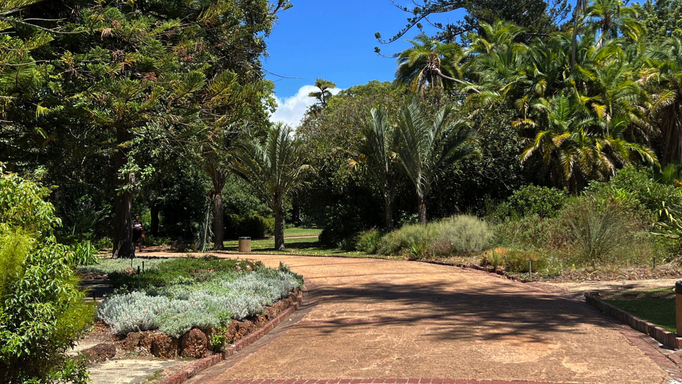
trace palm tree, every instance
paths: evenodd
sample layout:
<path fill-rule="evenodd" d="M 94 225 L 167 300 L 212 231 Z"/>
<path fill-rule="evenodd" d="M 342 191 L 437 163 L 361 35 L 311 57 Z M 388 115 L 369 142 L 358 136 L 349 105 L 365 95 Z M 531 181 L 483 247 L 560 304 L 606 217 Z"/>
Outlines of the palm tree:
<path fill-rule="evenodd" d="M 614 174 L 617 167 L 630 164 L 637 154 L 645 163 L 653 164 L 656 160 L 655 156 L 648 148 L 623 140 L 622 135 L 629 125 L 629 120 L 622 115 L 608 119 L 593 116 L 588 108 L 576 98 L 561 94 L 549 99 L 542 98 L 532 105 L 541 115 L 538 121 L 528 120 L 519 120 L 514 124 L 521 127 L 526 126 L 532 128 L 535 133 L 534 137 L 528 140 L 528 144 L 520 159 L 522 163 L 535 156 L 542 165 L 546 178 L 554 187 L 567 188 L 574 193 L 578 193 L 591 179 L 604 179 Z"/>
<path fill-rule="evenodd" d="M 363 141 L 360 150 L 360 154 L 358 163 L 363 162 L 366 164 L 366 168 L 371 178 L 379 187 L 381 191 L 385 206 L 385 223 L 387 230 L 391 231 L 393 227 L 392 214 L 392 205 L 396 192 L 394 183 L 395 177 L 395 168 L 394 163 L 395 153 L 391 149 L 393 134 L 393 128 L 390 124 L 386 108 L 381 105 L 371 110 L 371 116 L 365 123 L 361 130 Z"/>
<path fill-rule="evenodd" d="M 651 117 L 657 124 L 660 130 L 661 161 L 663 165 L 674 163 L 682 163 L 682 41 L 677 38 L 669 38 L 661 46 L 654 49 L 649 72 L 644 76 L 652 90 L 652 96 L 655 101 L 650 110 Z"/>
<path fill-rule="evenodd" d="M 443 88 L 450 82 L 465 84 L 461 79 L 462 75 L 462 68 L 460 61 L 464 55 L 460 46 L 453 43 L 445 44 L 431 38 L 424 34 L 420 34 L 413 40 L 408 40 L 413 46 L 400 53 L 398 57 L 398 68 L 395 75 L 397 84 L 409 84 L 413 92 L 427 88 Z"/>
<path fill-rule="evenodd" d="M 266 201 L 275 214 L 275 249 L 284 250 L 284 229 L 283 202 L 287 195 L 301 187 L 303 172 L 310 167 L 304 163 L 304 155 L 300 140 L 293 137 L 291 128 L 281 123 L 267 129 L 264 141 L 252 140 L 237 145 L 232 164 L 232 170 L 250 184 L 259 197 Z"/>
<path fill-rule="evenodd" d="M 431 184 L 441 171 L 446 167 L 470 155 L 475 152 L 475 132 L 469 128 L 464 120 L 449 121 L 453 108 L 449 105 L 442 108 L 437 112 L 433 120 L 429 121 L 419 107 L 415 99 L 413 102 L 402 109 L 396 132 L 396 148 L 400 162 L 405 172 L 414 185 L 418 204 L 418 215 L 420 223 L 426 224 L 426 208 L 425 199 L 429 192 Z"/>

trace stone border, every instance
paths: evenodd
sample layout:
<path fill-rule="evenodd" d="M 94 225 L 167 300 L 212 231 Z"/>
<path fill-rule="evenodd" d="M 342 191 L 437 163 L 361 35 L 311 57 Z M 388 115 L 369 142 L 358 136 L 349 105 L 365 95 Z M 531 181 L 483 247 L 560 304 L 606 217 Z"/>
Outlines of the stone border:
<path fill-rule="evenodd" d="M 276 317 L 255 331 L 246 336 L 220 353 L 201 359 L 189 368 L 163 380 L 158 384 L 178 384 L 182 383 L 205 369 L 210 367 L 224 360 L 233 355 L 247 346 L 253 343 L 268 333 L 275 327 L 283 321 L 301 306 L 303 298 L 303 288 L 299 293 L 294 303 Z"/>
<path fill-rule="evenodd" d="M 585 293 L 585 302 L 603 312 L 621 321 L 636 330 L 650 336 L 662 344 L 668 347 L 676 350 L 682 348 L 682 338 L 676 336 L 676 334 L 668 331 L 649 322 L 644 321 L 633 315 L 623 310 L 605 302 L 595 297 L 589 293 Z"/>
<path fill-rule="evenodd" d="M 491 380 L 448 379 L 436 378 L 427 378 L 373 379 L 368 379 L 297 379 L 265 379 L 243 380 L 235 380 L 221 381 L 220 384 L 559 384 L 561 383 L 531 381 L 523 380 L 519 381 Z"/>

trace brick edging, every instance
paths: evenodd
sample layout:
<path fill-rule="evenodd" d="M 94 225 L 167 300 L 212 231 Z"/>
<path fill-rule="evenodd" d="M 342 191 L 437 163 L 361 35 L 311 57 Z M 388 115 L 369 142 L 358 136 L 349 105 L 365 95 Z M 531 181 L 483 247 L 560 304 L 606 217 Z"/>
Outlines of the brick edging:
<path fill-rule="evenodd" d="M 670 348 L 679 349 L 682 347 L 682 338 L 676 336 L 676 334 L 668 331 L 649 322 L 647 322 L 623 310 L 605 302 L 585 292 L 585 302 L 590 305 L 611 316 L 618 319 L 632 328 L 650 336 L 662 344 Z"/>
<path fill-rule="evenodd" d="M 161 381 L 159 384 L 178 384 L 182 383 L 205 369 L 210 367 L 224 360 L 228 357 L 234 354 L 240 350 L 256 341 L 268 333 L 279 324 L 287 317 L 300 308 L 303 297 L 303 290 L 301 290 L 296 298 L 296 301 L 276 317 L 254 332 L 251 333 L 236 343 L 227 348 L 222 352 L 199 360 L 189 368 L 173 375 Z"/>
<path fill-rule="evenodd" d="M 373 379 L 368 379 L 278 379 L 228 380 L 219 382 L 222 384 L 562 384 L 551 382 L 541 381 L 515 380 L 511 381 L 503 380 L 482 380 L 460 379 L 424 378 L 410 378 L 388 379 Z"/>

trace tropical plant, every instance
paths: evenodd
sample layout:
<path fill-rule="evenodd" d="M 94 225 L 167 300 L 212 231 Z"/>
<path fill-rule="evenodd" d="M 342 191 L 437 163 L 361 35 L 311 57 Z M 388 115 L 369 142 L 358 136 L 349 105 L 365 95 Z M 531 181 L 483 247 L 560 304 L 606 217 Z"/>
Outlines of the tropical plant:
<path fill-rule="evenodd" d="M 251 185 L 254 191 L 268 204 L 275 214 L 275 249 L 284 250 L 284 219 L 283 204 L 286 197 L 301 187 L 303 173 L 311 167 L 304 163 L 304 154 L 301 148 L 301 141 L 293 137 L 291 128 L 282 124 L 278 124 L 266 130 L 266 135 L 263 142 L 256 139 L 239 144 L 236 149 L 231 167 L 233 171 Z"/>
<path fill-rule="evenodd" d="M 69 359 L 64 353 L 82 333 L 86 325 L 93 320 L 94 308 L 83 302 L 84 293 L 78 289 L 78 280 L 72 269 L 74 255 L 68 247 L 57 243 L 50 230 L 59 224 L 51 204 L 44 201 L 46 190 L 38 185 L 14 175 L 2 172 L 0 176 L 0 346 L 0 383 L 51 383 L 58 382 L 87 383 L 87 371 L 82 361 Z"/>
<path fill-rule="evenodd" d="M 413 40 L 407 40 L 414 46 L 401 52 L 398 57 L 395 83 L 409 85 L 412 91 L 416 92 L 428 88 L 443 88 L 452 83 L 464 83 L 461 79 L 463 71 L 460 62 L 463 56 L 463 49 L 457 44 L 444 44 L 421 33 Z"/>
<path fill-rule="evenodd" d="M 371 117 L 365 123 L 361 129 L 363 140 L 360 150 L 360 154 L 355 162 L 366 165 L 365 168 L 369 176 L 378 187 L 381 192 L 384 201 L 385 213 L 385 224 L 388 231 L 392 230 L 393 226 L 393 201 L 395 197 L 396 189 L 395 183 L 396 177 L 395 153 L 392 147 L 393 143 L 393 127 L 390 123 L 388 113 L 385 107 L 379 106 L 370 111 Z"/>
<path fill-rule="evenodd" d="M 449 121 L 454 110 L 452 106 L 445 106 L 438 111 L 433 120 L 427 118 L 421 110 L 416 100 L 403 107 L 396 131 L 395 139 L 397 142 L 395 146 L 401 165 L 415 188 L 418 206 L 418 214 L 420 223 L 425 224 L 427 219 L 427 212 L 425 199 L 429 192 L 431 184 L 445 167 L 475 153 L 475 132 L 468 127 L 466 121 L 462 120 Z"/>

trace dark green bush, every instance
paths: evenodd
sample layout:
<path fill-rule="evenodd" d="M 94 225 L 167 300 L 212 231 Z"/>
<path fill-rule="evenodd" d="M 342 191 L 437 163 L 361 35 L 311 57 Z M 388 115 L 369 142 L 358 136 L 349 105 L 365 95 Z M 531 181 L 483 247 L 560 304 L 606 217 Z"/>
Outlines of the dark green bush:
<path fill-rule="evenodd" d="M 245 216 L 240 216 L 233 214 L 229 214 L 225 223 L 226 229 L 226 234 L 231 238 L 235 238 L 243 236 L 248 236 L 254 239 L 261 239 L 271 236 L 274 232 L 274 218 L 266 218 L 259 215 Z"/>
<path fill-rule="evenodd" d="M 558 189 L 531 185 L 527 185 L 516 191 L 508 198 L 506 203 L 509 209 L 520 217 L 536 215 L 540 217 L 555 217 L 570 197 L 567 191 Z"/>
<path fill-rule="evenodd" d="M 67 358 L 64 353 L 83 332 L 85 326 L 94 319 L 94 307 L 83 303 L 83 293 L 78 288 L 78 281 L 72 269 L 74 254 L 68 246 L 56 243 L 52 231 L 59 223 L 52 206 L 44 201 L 47 191 L 35 184 L 13 175 L 0 174 L 0 383 L 52 383 L 56 382 L 85 383 L 88 375 L 82 361 Z"/>
<path fill-rule="evenodd" d="M 362 232 L 357 236 L 356 249 L 360 251 L 372 254 L 376 253 L 383 234 L 380 230 L 375 228 Z"/>

